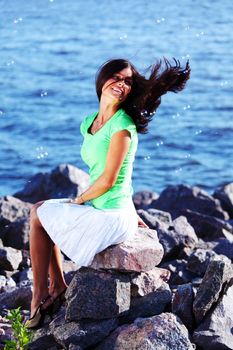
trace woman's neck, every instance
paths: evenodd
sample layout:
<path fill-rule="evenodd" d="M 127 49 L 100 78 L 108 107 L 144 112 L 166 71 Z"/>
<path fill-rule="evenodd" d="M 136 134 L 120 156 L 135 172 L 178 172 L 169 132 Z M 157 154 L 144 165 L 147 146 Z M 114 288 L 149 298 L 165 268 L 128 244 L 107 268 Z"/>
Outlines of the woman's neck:
<path fill-rule="evenodd" d="M 102 121 L 103 123 L 112 117 L 117 111 L 120 107 L 119 108 L 119 104 L 106 103 L 105 101 L 100 101 L 100 103 L 98 115 L 98 119 Z"/>

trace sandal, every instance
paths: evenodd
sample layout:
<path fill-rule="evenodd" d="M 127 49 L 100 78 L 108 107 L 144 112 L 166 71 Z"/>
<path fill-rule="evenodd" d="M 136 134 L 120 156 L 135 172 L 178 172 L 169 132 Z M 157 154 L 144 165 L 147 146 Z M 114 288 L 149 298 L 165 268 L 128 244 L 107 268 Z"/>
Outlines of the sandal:
<path fill-rule="evenodd" d="M 67 288 L 66 288 L 56 297 L 51 305 L 52 313 L 53 314 L 57 312 L 65 301 L 66 300 L 65 295 Z"/>
<path fill-rule="evenodd" d="M 42 307 L 49 298 L 51 298 L 51 296 L 49 294 L 46 298 L 41 301 L 34 314 L 34 315 L 25 322 L 25 327 L 29 329 L 31 329 L 39 327 L 43 325 L 44 321 L 46 315 L 49 315 L 52 320 L 52 315 L 51 308 L 52 304 L 43 309 Z"/>

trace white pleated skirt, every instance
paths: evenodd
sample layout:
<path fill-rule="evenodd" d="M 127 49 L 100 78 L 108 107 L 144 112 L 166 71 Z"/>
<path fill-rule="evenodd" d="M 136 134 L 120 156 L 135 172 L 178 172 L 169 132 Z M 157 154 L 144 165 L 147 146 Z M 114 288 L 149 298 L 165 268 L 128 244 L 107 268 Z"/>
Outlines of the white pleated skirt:
<path fill-rule="evenodd" d="M 116 209 L 97 209 L 90 205 L 82 205 L 67 203 L 68 198 L 62 199 L 54 199 L 46 200 L 37 210 L 38 217 L 42 225 L 54 243 L 59 246 L 63 253 L 79 266 L 86 266 L 90 265 L 95 255 L 109 246 L 120 243 L 133 237 L 137 229 L 137 217 L 132 200 L 126 208 Z"/>

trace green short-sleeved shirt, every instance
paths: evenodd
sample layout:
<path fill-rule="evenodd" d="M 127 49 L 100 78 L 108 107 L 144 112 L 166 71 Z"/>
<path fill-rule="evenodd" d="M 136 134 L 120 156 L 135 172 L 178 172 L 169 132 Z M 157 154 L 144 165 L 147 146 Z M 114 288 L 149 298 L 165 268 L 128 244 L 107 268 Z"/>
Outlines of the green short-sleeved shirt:
<path fill-rule="evenodd" d="M 104 209 L 122 208 L 128 205 L 133 193 L 132 184 L 132 177 L 133 163 L 138 143 L 138 139 L 136 127 L 131 117 L 127 115 L 123 109 L 119 109 L 103 126 L 99 131 L 97 131 L 93 136 L 88 130 L 98 113 L 98 112 L 86 117 L 81 124 L 80 130 L 84 138 L 81 150 L 81 156 L 83 160 L 89 167 L 90 178 L 91 184 L 102 174 L 105 168 L 107 154 L 111 138 L 113 134 L 121 130 L 128 130 L 131 135 L 131 141 L 129 150 L 124 160 L 116 181 L 113 187 L 112 187 L 102 195 L 92 200 L 92 205 L 97 208 Z"/>

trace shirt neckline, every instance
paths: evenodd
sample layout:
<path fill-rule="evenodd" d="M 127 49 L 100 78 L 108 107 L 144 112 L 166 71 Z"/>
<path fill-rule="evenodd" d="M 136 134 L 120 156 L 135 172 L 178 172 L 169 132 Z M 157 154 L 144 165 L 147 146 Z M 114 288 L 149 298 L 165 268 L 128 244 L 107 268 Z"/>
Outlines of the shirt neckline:
<path fill-rule="evenodd" d="M 100 132 L 105 126 L 106 125 L 122 111 L 122 108 L 121 108 L 117 110 L 113 115 L 99 130 L 93 134 L 90 132 L 89 131 L 89 130 L 91 127 L 95 119 L 98 114 L 98 111 L 94 113 L 91 119 L 91 122 L 87 128 L 87 134 L 91 136 L 94 136 Z"/>

